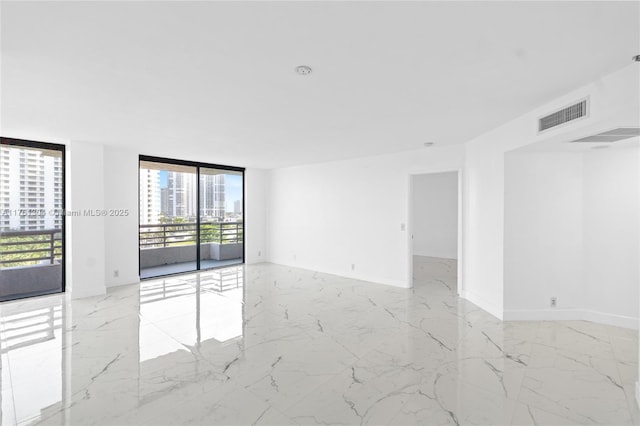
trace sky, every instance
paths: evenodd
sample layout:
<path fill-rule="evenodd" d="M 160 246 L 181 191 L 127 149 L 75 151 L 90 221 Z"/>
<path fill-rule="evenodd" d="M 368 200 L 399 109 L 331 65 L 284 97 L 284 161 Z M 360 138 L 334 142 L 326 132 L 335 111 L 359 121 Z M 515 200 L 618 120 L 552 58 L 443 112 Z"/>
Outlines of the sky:
<path fill-rule="evenodd" d="M 237 200 L 242 200 L 242 176 L 240 175 L 225 174 L 225 187 L 226 203 L 225 210 L 228 212 L 234 212 L 234 202 Z M 160 188 L 166 188 L 168 183 L 168 172 L 163 170 L 160 173 Z"/>
<path fill-rule="evenodd" d="M 226 207 L 226 211 L 230 211 L 233 212 L 234 208 L 234 201 L 238 200 L 242 200 L 242 175 L 225 175 L 225 185 Z"/>

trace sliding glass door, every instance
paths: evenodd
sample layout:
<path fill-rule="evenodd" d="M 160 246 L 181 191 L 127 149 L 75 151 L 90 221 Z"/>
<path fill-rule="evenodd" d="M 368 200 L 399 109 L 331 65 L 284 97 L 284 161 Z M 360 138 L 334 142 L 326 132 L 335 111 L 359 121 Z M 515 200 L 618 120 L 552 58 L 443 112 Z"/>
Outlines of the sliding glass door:
<path fill-rule="evenodd" d="M 0 151 L 0 301 L 60 292 L 64 291 L 64 237 L 65 233 L 64 196 L 64 162 L 65 146 L 61 145 L 4 138 L 1 138 Z"/>
<path fill-rule="evenodd" d="M 142 278 L 179 273 L 197 270 L 197 190 L 196 185 L 197 167 L 149 161 L 140 161 L 139 173 L 140 207 L 139 231 L 140 243 L 140 274 Z"/>
<path fill-rule="evenodd" d="M 139 200 L 140 204 L 140 277 L 146 278 L 220 267 L 244 262 L 243 191 L 243 169 L 152 157 L 140 156 Z"/>
<path fill-rule="evenodd" d="M 243 183 L 243 172 L 204 167 L 200 167 L 200 183 L 199 187 L 200 195 L 200 265 L 202 269 L 242 263 L 244 246 L 243 241 L 243 195 L 242 191 Z"/>

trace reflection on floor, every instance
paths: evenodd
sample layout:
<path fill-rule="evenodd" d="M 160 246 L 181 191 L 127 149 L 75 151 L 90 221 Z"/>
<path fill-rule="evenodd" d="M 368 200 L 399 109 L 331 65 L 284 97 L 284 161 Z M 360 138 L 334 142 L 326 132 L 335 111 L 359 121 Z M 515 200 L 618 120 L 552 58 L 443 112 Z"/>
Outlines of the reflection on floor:
<path fill-rule="evenodd" d="M 244 266 L 147 281 L 111 290 L 105 297 L 67 301 L 60 295 L 0 304 L 2 424 L 88 425 L 167 424 L 276 424 L 490 424 L 495 425 L 602 424 L 629 425 L 639 420 L 632 389 L 637 376 L 637 334 L 633 331 L 585 322 L 500 322 L 475 306 L 454 296 L 455 263 L 443 259 L 415 258 L 415 288 L 407 290 L 270 264 Z"/>
<path fill-rule="evenodd" d="M 141 279 L 145 279 L 149 278 L 182 273 L 196 271 L 197 265 L 195 261 L 191 262 L 185 262 L 142 268 L 140 274 Z M 241 264 L 243 259 L 237 258 L 239 259 L 217 260 L 205 259 L 201 260 L 201 270 Z"/>

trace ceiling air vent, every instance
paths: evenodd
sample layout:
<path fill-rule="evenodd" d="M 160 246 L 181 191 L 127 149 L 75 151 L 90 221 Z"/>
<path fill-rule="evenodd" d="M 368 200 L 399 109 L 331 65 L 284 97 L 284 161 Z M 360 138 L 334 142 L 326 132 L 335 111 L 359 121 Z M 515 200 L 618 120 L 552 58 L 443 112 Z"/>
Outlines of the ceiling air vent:
<path fill-rule="evenodd" d="M 539 119 L 538 124 L 538 132 L 542 132 L 580 118 L 586 117 L 588 112 L 587 107 L 587 98 L 575 104 L 567 107 Z"/>
<path fill-rule="evenodd" d="M 640 128 L 636 127 L 626 127 L 622 128 L 618 128 L 597 134 L 585 137 L 571 141 L 572 142 L 593 142 L 597 143 L 608 142 L 614 142 L 635 137 L 640 136 Z"/>

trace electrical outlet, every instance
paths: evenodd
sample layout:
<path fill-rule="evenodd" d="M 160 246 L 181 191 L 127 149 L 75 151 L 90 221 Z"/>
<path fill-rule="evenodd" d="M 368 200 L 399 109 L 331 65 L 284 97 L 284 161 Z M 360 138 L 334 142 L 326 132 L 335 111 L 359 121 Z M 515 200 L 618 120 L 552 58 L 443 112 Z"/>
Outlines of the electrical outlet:
<path fill-rule="evenodd" d="M 351 270 L 354 271 L 355 269 L 355 264 L 351 264 Z"/>
<path fill-rule="evenodd" d="M 550 306 L 551 308 L 555 308 L 557 305 L 557 298 L 555 297 L 551 297 L 550 300 Z"/>
<path fill-rule="evenodd" d="M 401 223 L 400 228 L 401 231 L 405 231 L 406 229 L 406 225 L 405 223 Z"/>
<path fill-rule="evenodd" d="M 261 251 L 258 251 L 258 255 L 260 258 L 261 254 Z"/>
<path fill-rule="evenodd" d="M 119 276 L 119 269 L 118 271 L 117 269 L 113 271 L 113 276 L 114 278 L 118 278 Z"/>

